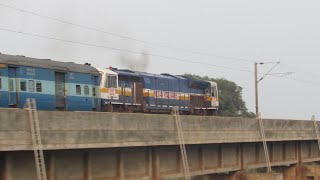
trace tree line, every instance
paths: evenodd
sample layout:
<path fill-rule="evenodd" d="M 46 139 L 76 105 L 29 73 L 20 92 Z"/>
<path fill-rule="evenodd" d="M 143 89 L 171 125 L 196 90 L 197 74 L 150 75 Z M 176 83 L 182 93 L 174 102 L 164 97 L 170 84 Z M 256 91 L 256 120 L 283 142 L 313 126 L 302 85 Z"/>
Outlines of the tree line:
<path fill-rule="evenodd" d="M 242 92 L 243 88 L 239 86 L 234 82 L 228 80 L 224 78 L 210 78 L 207 76 L 202 76 L 191 74 L 185 74 L 184 76 L 190 77 L 190 78 L 199 80 L 212 81 L 216 82 L 218 84 L 219 94 L 219 101 L 220 105 L 219 110 L 219 115 L 221 116 L 238 117 L 244 117 L 253 118 L 256 116 L 254 112 L 249 112 L 246 106 L 246 104 L 242 97 Z"/>

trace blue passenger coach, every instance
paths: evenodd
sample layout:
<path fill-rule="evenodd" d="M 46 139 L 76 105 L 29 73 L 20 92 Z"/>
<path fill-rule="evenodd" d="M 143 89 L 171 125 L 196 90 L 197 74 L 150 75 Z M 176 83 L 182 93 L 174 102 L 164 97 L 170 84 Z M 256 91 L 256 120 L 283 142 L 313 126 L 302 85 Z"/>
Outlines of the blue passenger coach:
<path fill-rule="evenodd" d="M 8 55 L 0 54 L 0 107 L 10 107 L 23 108 L 26 98 L 35 98 L 37 103 L 37 108 L 43 110 L 56 110 L 79 111 L 86 111 L 99 110 L 100 104 L 99 94 L 100 76 L 98 70 L 88 65 L 81 65 L 70 62 L 61 62 L 44 59 L 38 59 L 21 56 Z"/>

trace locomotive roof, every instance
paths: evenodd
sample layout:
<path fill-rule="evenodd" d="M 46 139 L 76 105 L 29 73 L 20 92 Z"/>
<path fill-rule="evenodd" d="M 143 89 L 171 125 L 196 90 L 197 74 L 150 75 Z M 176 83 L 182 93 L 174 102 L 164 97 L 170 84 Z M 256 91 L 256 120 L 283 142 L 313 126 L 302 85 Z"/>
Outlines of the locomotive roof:
<path fill-rule="evenodd" d="M 55 61 L 48 59 L 40 59 L 27 57 L 23 56 L 13 55 L 0 54 L 0 63 L 13 65 L 22 66 L 35 67 L 51 69 L 62 71 L 73 72 L 85 73 L 90 74 L 99 74 L 99 71 L 95 68 L 91 66 L 78 64 L 71 62 L 65 62 Z"/>
<path fill-rule="evenodd" d="M 140 77 L 140 73 L 138 72 L 133 71 L 125 69 L 118 69 L 114 68 L 111 70 L 115 72 L 119 74 L 117 75 L 122 75 L 131 76 Z"/>
<path fill-rule="evenodd" d="M 117 75 L 117 73 L 111 70 L 106 68 L 104 69 L 100 68 L 96 68 L 98 71 L 108 75 Z"/>
<path fill-rule="evenodd" d="M 141 77 L 141 76 L 143 77 L 147 76 L 150 77 L 154 77 L 170 79 L 187 79 L 181 76 L 166 74 L 168 73 L 162 74 L 156 74 L 144 72 L 135 71 L 124 69 L 118 69 L 115 68 L 111 70 L 119 74 L 120 75 L 132 76 Z"/>

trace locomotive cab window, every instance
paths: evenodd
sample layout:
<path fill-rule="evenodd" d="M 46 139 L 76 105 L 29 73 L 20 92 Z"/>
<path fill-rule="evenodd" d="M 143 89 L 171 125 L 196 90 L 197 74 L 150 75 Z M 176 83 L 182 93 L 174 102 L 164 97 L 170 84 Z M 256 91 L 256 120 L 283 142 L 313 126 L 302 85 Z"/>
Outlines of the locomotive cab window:
<path fill-rule="evenodd" d="M 107 76 L 106 82 L 105 85 L 106 88 L 117 88 L 117 76 Z"/>
<path fill-rule="evenodd" d="M 210 90 L 209 89 L 205 89 L 205 94 L 206 96 L 210 96 Z"/>
<path fill-rule="evenodd" d="M 216 97 L 217 99 L 217 87 L 216 86 L 212 88 L 212 97 Z"/>
<path fill-rule="evenodd" d="M 81 95 L 81 86 L 80 85 L 76 85 L 76 95 Z"/>
<path fill-rule="evenodd" d="M 27 87 L 27 83 L 26 80 L 20 80 L 20 90 L 22 91 L 26 91 Z"/>
<path fill-rule="evenodd" d="M 35 87 L 34 80 L 29 80 L 28 82 L 28 86 L 29 92 L 34 92 L 35 91 Z"/>

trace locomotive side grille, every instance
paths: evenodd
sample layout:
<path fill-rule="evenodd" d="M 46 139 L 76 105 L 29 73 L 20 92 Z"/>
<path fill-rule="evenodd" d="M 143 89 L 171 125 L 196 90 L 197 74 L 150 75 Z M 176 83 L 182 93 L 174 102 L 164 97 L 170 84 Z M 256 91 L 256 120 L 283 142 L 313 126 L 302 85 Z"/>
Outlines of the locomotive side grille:
<path fill-rule="evenodd" d="M 190 95 L 190 102 L 192 107 L 203 108 L 205 108 L 205 100 L 204 96 L 198 95 Z"/>

